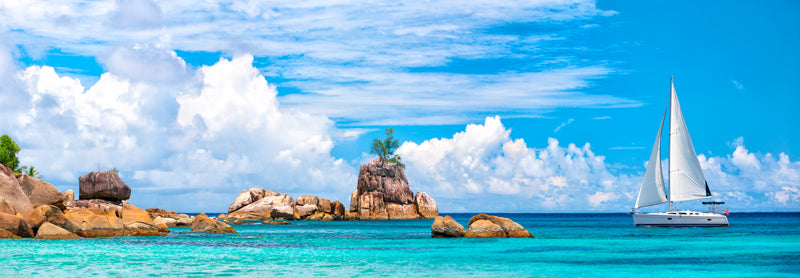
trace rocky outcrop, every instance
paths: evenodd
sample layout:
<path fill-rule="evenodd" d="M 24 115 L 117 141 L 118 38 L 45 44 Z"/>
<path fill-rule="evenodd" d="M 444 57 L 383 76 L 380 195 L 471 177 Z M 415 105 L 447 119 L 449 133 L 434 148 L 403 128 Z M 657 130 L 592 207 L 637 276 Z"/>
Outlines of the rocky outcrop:
<path fill-rule="evenodd" d="M 82 234 L 82 227 L 69 219 L 67 217 L 59 208 L 51 205 L 43 205 L 36 208 L 29 216 L 27 220 L 32 229 L 39 229 L 44 223 L 49 223 L 59 227 L 67 231 L 78 235 Z"/>
<path fill-rule="evenodd" d="M 48 222 L 45 222 L 38 230 L 37 234 L 36 234 L 35 238 L 40 239 L 71 239 L 82 238 L 75 234 L 60 227 L 55 225 Z"/>
<path fill-rule="evenodd" d="M 0 212 L 14 215 L 18 213 L 24 215 L 26 215 L 33 211 L 34 207 L 21 187 L 13 172 L 6 165 L 0 164 L 0 200 Z"/>
<path fill-rule="evenodd" d="M 438 216 L 438 209 L 434 200 L 422 191 L 415 198 L 415 194 L 411 191 L 406 177 L 403 168 L 395 165 L 387 164 L 376 158 L 369 161 L 369 163 L 361 166 L 356 190 L 351 195 L 350 212 L 356 213 L 356 218 L 363 220 L 394 220 L 409 219 L 432 218 Z"/>
<path fill-rule="evenodd" d="M 21 238 L 21 237 L 13 233 L 3 229 L 0 229 L 0 239 L 16 239 Z"/>
<path fill-rule="evenodd" d="M 123 224 L 125 235 L 144 236 L 164 235 L 163 234 L 153 221 L 148 212 L 125 201 L 122 201 L 121 217 Z"/>
<path fill-rule="evenodd" d="M 62 193 L 59 191 L 51 184 L 33 177 L 22 174 L 17 179 L 23 191 L 33 206 L 34 207 L 38 207 L 42 205 L 54 205 L 63 207 L 62 202 L 64 197 Z"/>
<path fill-rule="evenodd" d="M 75 192 L 71 189 L 67 190 L 66 190 L 63 195 L 63 201 L 70 201 L 75 200 L 74 193 Z"/>
<path fill-rule="evenodd" d="M 229 225 L 219 221 L 209 218 L 206 214 L 202 213 L 195 217 L 191 227 L 190 232 L 216 233 L 236 233 L 236 231 Z"/>
<path fill-rule="evenodd" d="M 118 204 L 122 201 L 130 198 L 131 190 L 120 178 L 115 171 L 102 171 L 98 172 L 93 172 L 83 175 L 79 178 L 79 200 L 100 199 L 110 201 Z"/>
<path fill-rule="evenodd" d="M 462 226 L 449 216 L 437 216 L 434 221 L 431 230 L 432 237 L 465 237 L 466 231 Z"/>
<path fill-rule="evenodd" d="M 266 220 L 268 221 L 264 221 L 260 224 L 269 225 L 289 225 L 292 223 L 284 221 Z"/>
<path fill-rule="evenodd" d="M 423 218 L 434 218 L 438 216 L 438 207 L 436 203 L 427 193 L 423 192 L 418 192 L 414 198 L 418 214 Z"/>
<path fill-rule="evenodd" d="M 243 207 L 255 202 L 265 197 L 266 191 L 262 188 L 251 188 L 248 190 L 242 191 L 239 195 L 229 207 L 228 212 L 229 213 L 236 211 Z"/>
<path fill-rule="evenodd" d="M 163 209 L 157 208 L 149 208 L 145 210 L 149 216 L 153 219 L 153 224 L 156 225 L 163 224 L 168 227 L 190 227 L 194 218 L 186 214 L 180 214 L 174 211 L 167 211 Z"/>
<path fill-rule="evenodd" d="M 5 213 L 0 213 L 0 230 L 5 230 L 20 237 L 25 238 L 30 238 L 34 236 L 33 231 L 28 224 L 23 218 L 18 216 Z"/>
<path fill-rule="evenodd" d="M 286 219 L 294 219 L 294 212 L 292 208 L 293 202 L 292 198 L 288 194 L 280 193 L 270 190 L 266 190 L 260 189 L 266 193 L 263 198 L 259 199 L 254 202 L 249 204 L 229 213 L 225 218 L 231 220 L 272 220 L 273 218 L 280 217 Z M 273 212 L 276 212 L 276 214 L 281 216 L 273 216 Z M 290 213 L 286 214 L 287 208 Z"/>
<path fill-rule="evenodd" d="M 449 216 L 441 217 L 436 217 L 431 228 L 432 237 L 460 237 L 491 238 L 519 237 L 524 238 L 533 238 L 534 236 L 523 227 L 517 223 L 507 218 L 494 216 L 483 214 L 479 214 L 472 217 L 469 222 L 467 231 Z"/>
<path fill-rule="evenodd" d="M 467 237 L 512 237 L 533 238 L 534 236 L 522 226 L 515 222 L 507 218 L 483 214 L 479 214 L 472 217 L 469 222 L 468 227 Z"/>

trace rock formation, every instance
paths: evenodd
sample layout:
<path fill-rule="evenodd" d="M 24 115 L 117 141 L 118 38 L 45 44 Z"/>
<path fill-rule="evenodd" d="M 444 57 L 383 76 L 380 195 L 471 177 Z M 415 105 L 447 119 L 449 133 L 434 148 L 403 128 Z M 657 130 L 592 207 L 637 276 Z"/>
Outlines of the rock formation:
<path fill-rule="evenodd" d="M 433 237 L 465 237 L 466 231 L 463 226 L 458 223 L 449 216 L 437 216 L 431 228 L 431 232 Z"/>
<path fill-rule="evenodd" d="M 379 158 L 369 160 L 369 164 L 361 165 L 358 179 L 357 188 L 351 195 L 350 212 L 355 212 L 357 218 L 363 220 L 385 220 L 431 218 L 438 216 L 438 209 L 435 201 L 422 191 L 415 197 L 410 188 L 403 169 L 399 166 L 383 163 Z"/>
<path fill-rule="evenodd" d="M 6 165 L 0 164 L 0 212 L 14 215 L 18 213 L 24 215 L 26 215 L 33 211 L 34 208 L 27 196 L 22 189 L 13 172 Z"/>
<path fill-rule="evenodd" d="M 469 222 L 467 231 L 458 223 L 448 216 L 442 217 L 436 217 L 431 228 L 432 237 L 460 237 L 491 238 L 519 237 L 524 238 L 533 238 L 534 236 L 523 227 L 517 223 L 507 218 L 494 216 L 483 214 L 479 214 L 472 217 Z"/>
<path fill-rule="evenodd" d="M 229 213 L 219 215 L 217 219 L 222 220 L 264 221 L 271 220 L 343 220 L 345 211 L 343 205 L 338 201 L 331 201 L 327 199 L 309 195 L 302 195 L 295 200 L 287 194 L 259 188 L 251 188 L 248 190 L 242 191 L 239 195 L 229 207 Z"/>
<path fill-rule="evenodd" d="M 216 233 L 236 233 L 236 231 L 229 225 L 219 221 L 209 218 L 206 214 L 202 213 L 195 217 L 191 227 L 190 232 Z"/>
<path fill-rule="evenodd" d="M 472 217 L 469 222 L 468 227 L 467 237 L 514 237 L 533 238 L 534 236 L 522 226 L 515 222 L 507 218 L 494 216 L 483 214 L 479 214 Z"/>
<path fill-rule="evenodd" d="M 79 200 L 99 199 L 106 200 L 118 204 L 122 201 L 130 198 L 131 190 L 120 178 L 115 171 L 102 171 L 98 172 L 93 172 L 83 175 L 79 178 Z"/>
<path fill-rule="evenodd" d="M 64 200 L 64 195 L 51 184 L 33 177 L 22 174 L 17 179 L 23 191 L 28 198 L 34 208 L 43 205 L 55 205 L 61 207 L 63 207 L 62 201 Z"/>
<path fill-rule="evenodd" d="M 153 220 L 153 224 L 156 225 L 162 224 L 168 227 L 188 227 L 192 225 L 194 218 L 186 214 L 180 214 L 174 211 L 167 211 L 163 209 L 157 208 L 149 208 L 145 210 Z"/>
<path fill-rule="evenodd" d="M 71 239 L 82 238 L 75 234 L 60 227 L 55 225 L 48 222 L 45 222 L 38 230 L 37 234 L 36 234 L 35 238 L 40 239 Z"/>
<path fill-rule="evenodd" d="M 0 230 L 5 230 L 20 237 L 27 238 L 33 237 L 34 233 L 28 224 L 23 218 L 18 216 L 5 213 L 0 213 Z"/>

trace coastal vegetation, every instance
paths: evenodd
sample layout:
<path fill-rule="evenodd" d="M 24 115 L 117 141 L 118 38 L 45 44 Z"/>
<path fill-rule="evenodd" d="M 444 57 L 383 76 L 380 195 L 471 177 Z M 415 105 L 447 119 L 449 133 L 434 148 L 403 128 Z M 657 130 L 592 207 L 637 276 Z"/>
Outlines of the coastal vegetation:
<path fill-rule="evenodd" d="M 20 166 L 20 162 L 17 155 L 21 150 L 15 141 L 11 139 L 11 137 L 7 135 L 2 135 L 0 138 L 0 163 L 7 166 L 16 174 L 23 174 L 40 179 L 43 178 L 42 174 L 36 170 L 34 166 Z"/>
<path fill-rule="evenodd" d="M 378 155 L 378 157 L 382 163 L 387 163 L 405 168 L 405 166 L 402 162 L 400 156 L 393 153 L 399 148 L 399 141 L 394 138 L 394 134 L 395 130 L 391 128 L 385 129 L 386 138 L 382 140 L 375 138 L 370 149 L 370 154 Z"/>

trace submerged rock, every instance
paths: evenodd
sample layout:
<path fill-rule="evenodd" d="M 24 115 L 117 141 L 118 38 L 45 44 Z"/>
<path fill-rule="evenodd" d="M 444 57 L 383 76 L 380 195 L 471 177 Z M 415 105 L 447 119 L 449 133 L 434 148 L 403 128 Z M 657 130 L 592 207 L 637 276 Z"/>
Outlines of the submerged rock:
<path fill-rule="evenodd" d="M 206 214 L 202 213 L 195 217 L 191 227 L 190 232 L 216 233 L 236 233 L 236 231 L 229 225 L 219 221 L 211 219 Z"/>
<path fill-rule="evenodd" d="M 449 216 L 437 216 L 431 228 L 431 232 L 433 237 L 462 237 L 466 235 L 466 231 L 462 226 Z"/>
<path fill-rule="evenodd" d="M 102 171 L 98 172 L 93 172 L 83 175 L 79 178 L 79 199 L 83 200 L 94 199 L 100 199 L 110 201 L 118 204 L 122 201 L 130 198 L 131 190 L 119 177 L 117 173 L 113 171 Z"/>

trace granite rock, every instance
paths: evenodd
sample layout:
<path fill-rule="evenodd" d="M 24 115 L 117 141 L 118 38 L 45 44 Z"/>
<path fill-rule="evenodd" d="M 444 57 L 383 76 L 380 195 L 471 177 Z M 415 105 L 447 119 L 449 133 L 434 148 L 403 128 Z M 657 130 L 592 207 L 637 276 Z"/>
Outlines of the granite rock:
<path fill-rule="evenodd" d="M 64 195 L 51 184 L 33 177 L 22 174 L 17 179 L 23 191 L 30 201 L 34 208 L 43 205 L 61 205 Z"/>
<path fill-rule="evenodd" d="M 112 171 L 102 171 L 98 172 L 93 172 L 83 175 L 79 178 L 79 199 L 83 200 L 94 199 L 101 199 L 117 203 L 130 198 L 131 190 L 120 178 L 116 172 Z"/>
<path fill-rule="evenodd" d="M 81 237 L 75 234 L 60 227 L 55 225 L 48 222 L 44 222 L 38 230 L 37 234 L 36 234 L 35 238 L 40 239 L 76 239 Z"/>
<path fill-rule="evenodd" d="M 433 237 L 465 237 L 466 231 L 462 226 L 449 216 L 437 216 L 431 228 L 431 232 Z"/>
<path fill-rule="evenodd" d="M 206 214 L 202 213 L 195 217 L 191 227 L 190 232 L 216 233 L 236 233 L 236 231 L 229 225 L 219 221 L 211 219 Z"/>

